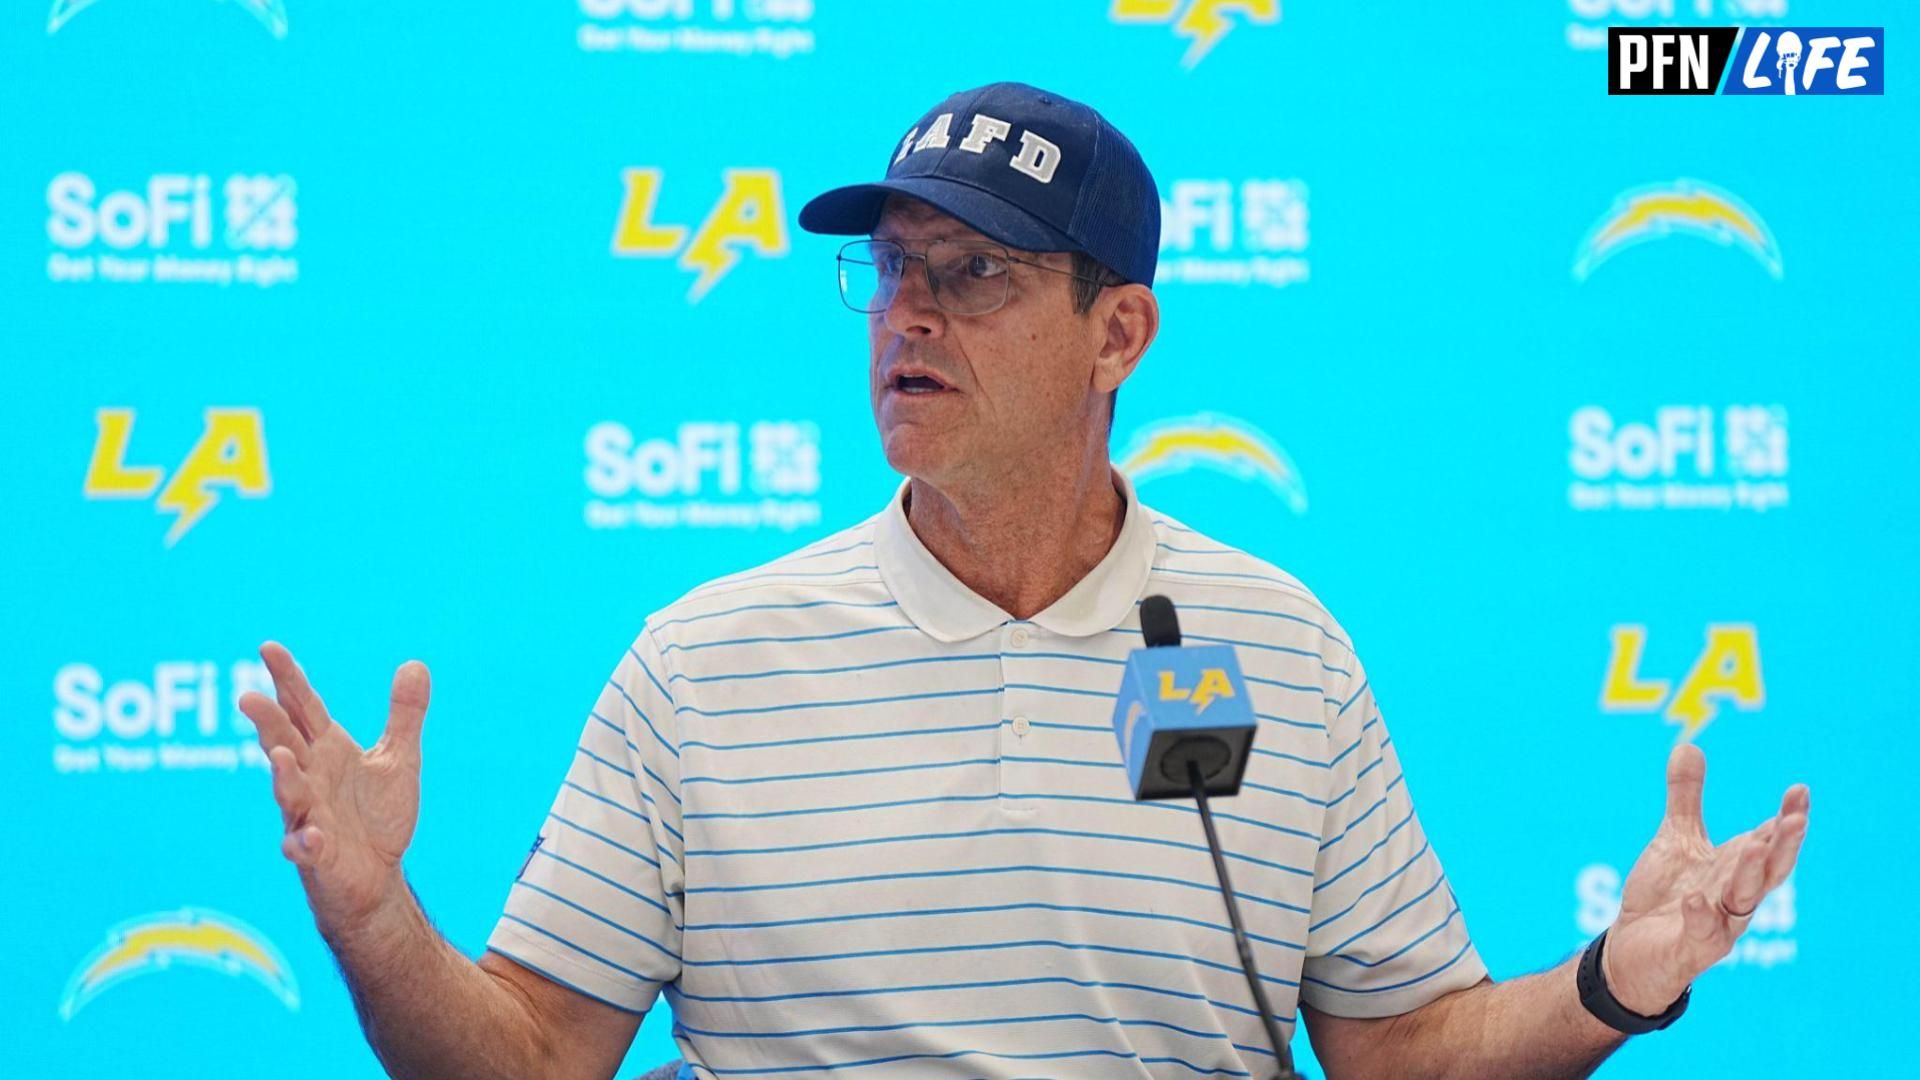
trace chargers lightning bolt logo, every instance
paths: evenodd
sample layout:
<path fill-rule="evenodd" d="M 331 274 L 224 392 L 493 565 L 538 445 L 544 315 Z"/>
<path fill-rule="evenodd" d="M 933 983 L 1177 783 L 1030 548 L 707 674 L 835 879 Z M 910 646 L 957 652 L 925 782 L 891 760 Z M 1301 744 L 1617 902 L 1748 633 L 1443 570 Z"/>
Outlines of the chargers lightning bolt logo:
<path fill-rule="evenodd" d="M 1235 696 L 1231 682 L 1223 668 L 1208 668 L 1203 670 L 1197 686 L 1191 688 L 1178 686 L 1175 673 L 1171 671 L 1160 671 L 1159 696 L 1160 701 L 1186 700 L 1192 704 L 1196 716 L 1202 713 L 1217 697 L 1231 698 Z"/>
<path fill-rule="evenodd" d="M 1692 741 L 1719 713 L 1722 702 L 1748 713 L 1763 708 L 1766 698 L 1757 633 L 1752 624 L 1712 624 L 1707 627 L 1705 645 L 1678 686 L 1671 679 L 1643 677 L 1640 672 L 1648 630 L 1640 624 L 1621 624 L 1612 628 L 1612 647 L 1602 687 L 1601 706 L 1604 711 L 1620 713 L 1644 713 L 1664 710 L 1667 721 L 1680 727 L 1677 741 Z"/>
<path fill-rule="evenodd" d="M 126 464 L 126 452 L 137 414 L 130 408 L 102 408 L 96 414 L 98 434 L 82 488 L 88 499 L 143 499 L 159 491 L 155 509 L 177 516 L 164 541 L 170 548 L 220 501 L 215 487 L 231 487 L 243 498 L 261 498 L 270 493 L 271 487 L 261 415 L 252 408 L 207 408 L 203 433 L 162 488 L 165 470 L 160 466 Z"/>
<path fill-rule="evenodd" d="M 299 990 L 285 958 L 263 935 L 235 918 L 205 909 L 187 908 L 141 916 L 118 924 L 108 931 L 105 941 L 79 964 L 69 981 L 58 1012 L 63 1020 L 71 1020 L 85 1005 L 114 986 L 140 976 L 162 973 L 177 965 L 195 966 L 254 981 L 268 990 L 290 1010 L 299 1009 Z"/>
<path fill-rule="evenodd" d="M 1121 468 L 1137 485 L 1160 476 L 1200 467 L 1222 472 L 1242 480 L 1260 482 L 1279 497 L 1296 515 L 1307 510 L 1307 495 L 1297 467 L 1287 453 L 1257 429 L 1241 421 L 1210 413 L 1161 421 L 1139 430 L 1119 458 Z"/>
<path fill-rule="evenodd" d="M 1192 70 L 1235 24 L 1225 13 L 1235 12 L 1245 16 L 1250 22 L 1272 24 L 1280 19 L 1279 0 L 1113 0 L 1109 16 L 1112 22 L 1124 24 L 1172 23 L 1175 34 L 1192 41 L 1181 62 L 1184 69 Z"/>
<path fill-rule="evenodd" d="M 622 173 L 625 191 L 611 247 L 615 256 L 657 258 L 679 253 L 679 266 L 699 274 L 686 297 L 690 303 L 697 302 L 740 261 L 742 246 L 764 256 L 784 256 L 788 245 L 778 172 L 762 168 L 726 169 L 724 190 L 689 242 L 685 226 L 654 224 L 653 212 L 663 177 L 659 168 L 628 168 Z"/>
<path fill-rule="evenodd" d="M 1620 252 L 1636 245 L 1678 234 L 1698 236 L 1725 246 L 1736 246 L 1758 261 L 1777 280 L 1784 274 L 1779 246 L 1761 217 L 1732 194 L 1702 181 L 1683 179 L 1640 187 L 1624 192 L 1580 244 L 1572 274 L 1583 282 L 1598 266 Z"/>
<path fill-rule="evenodd" d="M 234 0 L 235 5 L 249 12 L 277 38 L 285 38 L 287 33 L 287 16 L 283 0 Z M 92 6 L 98 0 L 54 0 L 49 18 L 47 31 L 50 35 L 57 32 L 78 13 Z"/>

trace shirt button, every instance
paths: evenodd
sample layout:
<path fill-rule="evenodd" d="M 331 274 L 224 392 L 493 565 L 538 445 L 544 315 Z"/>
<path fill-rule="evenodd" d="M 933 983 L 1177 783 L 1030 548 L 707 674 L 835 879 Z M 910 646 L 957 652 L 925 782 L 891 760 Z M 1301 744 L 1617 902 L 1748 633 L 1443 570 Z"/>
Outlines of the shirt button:
<path fill-rule="evenodd" d="M 1011 631 L 1009 638 L 1011 645 L 1016 648 L 1026 648 L 1030 642 L 1032 636 L 1025 626 L 1016 626 Z"/>
<path fill-rule="evenodd" d="M 1030 729 L 1030 724 L 1027 718 L 1023 716 L 1018 716 L 1013 718 L 1011 724 L 1013 732 L 1017 737 L 1025 737 L 1028 733 Z"/>

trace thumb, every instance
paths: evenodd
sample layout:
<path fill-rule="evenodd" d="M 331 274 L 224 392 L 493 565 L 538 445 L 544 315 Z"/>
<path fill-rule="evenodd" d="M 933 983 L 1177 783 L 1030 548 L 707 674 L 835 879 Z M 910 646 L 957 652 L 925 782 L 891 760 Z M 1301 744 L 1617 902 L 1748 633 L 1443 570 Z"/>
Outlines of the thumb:
<path fill-rule="evenodd" d="M 386 739 L 391 746 L 416 764 L 420 759 L 421 733 L 430 696 L 431 682 L 427 667 L 418 660 L 410 660 L 397 668 L 392 685 Z"/>

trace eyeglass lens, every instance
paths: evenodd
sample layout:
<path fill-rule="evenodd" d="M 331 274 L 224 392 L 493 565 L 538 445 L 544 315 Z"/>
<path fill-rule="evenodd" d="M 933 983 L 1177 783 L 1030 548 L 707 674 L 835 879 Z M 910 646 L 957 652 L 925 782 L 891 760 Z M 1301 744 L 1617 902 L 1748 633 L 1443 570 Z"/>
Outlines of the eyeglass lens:
<path fill-rule="evenodd" d="M 909 261 L 922 261 L 932 296 L 942 309 L 958 314 L 983 314 L 999 307 L 1006 301 L 1011 260 L 1004 248 L 978 242 L 942 240 L 929 243 L 923 254 L 909 253 L 897 242 L 881 240 L 851 242 L 842 249 L 838 262 L 839 285 L 843 301 L 856 312 L 873 313 L 885 310 L 893 300 Z"/>

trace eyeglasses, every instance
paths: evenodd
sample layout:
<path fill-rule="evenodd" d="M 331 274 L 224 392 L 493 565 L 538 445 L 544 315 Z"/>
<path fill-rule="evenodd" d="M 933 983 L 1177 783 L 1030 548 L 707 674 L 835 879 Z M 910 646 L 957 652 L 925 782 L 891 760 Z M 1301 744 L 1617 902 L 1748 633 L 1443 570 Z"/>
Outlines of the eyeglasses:
<path fill-rule="evenodd" d="M 900 243 L 889 240 L 860 240 L 844 244 L 837 255 L 839 291 L 847 308 L 869 314 L 886 310 L 897 293 L 907 259 L 922 261 L 930 294 L 942 310 L 959 315 L 982 315 L 1001 308 L 1010 296 L 1010 265 L 1016 263 L 1086 281 L 1099 280 L 1012 256 L 1005 247 L 989 242 L 965 240 L 937 240 L 929 242 L 924 253 L 908 252 Z"/>

